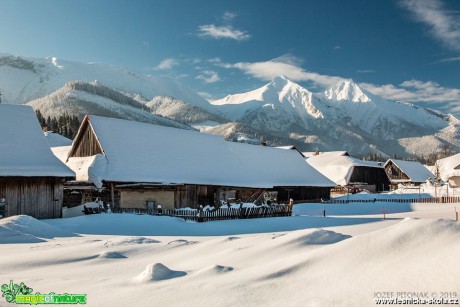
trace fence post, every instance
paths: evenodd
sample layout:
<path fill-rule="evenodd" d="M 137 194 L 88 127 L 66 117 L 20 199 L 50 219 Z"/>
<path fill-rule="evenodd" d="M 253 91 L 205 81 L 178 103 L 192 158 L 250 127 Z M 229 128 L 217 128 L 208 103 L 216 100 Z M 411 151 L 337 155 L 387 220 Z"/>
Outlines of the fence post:
<path fill-rule="evenodd" d="M 199 207 L 198 220 L 198 222 L 203 222 L 203 216 L 202 218 L 203 214 L 203 207 L 201 204 Z"/>

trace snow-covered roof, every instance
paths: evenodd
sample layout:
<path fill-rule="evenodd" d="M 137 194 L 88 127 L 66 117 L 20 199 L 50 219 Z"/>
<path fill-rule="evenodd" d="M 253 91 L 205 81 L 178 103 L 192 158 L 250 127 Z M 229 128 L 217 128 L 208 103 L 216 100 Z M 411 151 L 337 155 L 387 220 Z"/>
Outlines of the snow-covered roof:
<path fill-rule="evenodd" d="M 319 155 L 326 156 L 349 156 L 348 152 L 346 151 L 330 151 L 328 152 L 319 152 L 319 154 L 316 152 L 302 152 L 303 155 L 308 158 L 311 157 Z"/>
<path fill-rule="evenodd" d="M 65 146 L 51 147 L 51 150 L 56 157 L 64 163 L 66 163 L 69 153 L 72 147 L 71 145 L 69 146 Z"/>
<path fill-rule="evenodd" d="M 226 141 L 219 136 L 125 120 L 92 116 L 88 116 L 86 121 L 92 128 L 103 150 L 97 159 L 83 162 L 80 158 L 69 158 L 68 165 L 77 171 L 77 178 L 83 178 L 73 164 L 78 163 L 90 174 L 85 176 L 95 183 L 103 181 L 126 182 L 194 184 L 259 188 L 269 188 L 277 186 L 306 186 L 331 187 L 336 185 L 308 165 L 296 151 Z M 76 140 L 72 146 L 79 146 Z M 83 131 L 84 122 L 79 132 Z"/>
<path fill-rule="evenodd" d="M 383 168 L 383 165 L 381 165 L 377 162 L 369 161 L 365 161 L 353 158 L 348 156 L 336 154 L 322 154 L 313 156 L 306 159 L 307 163 L 312 166 L 324 175 L 331 180 L 337 184 L 335 185 L 345 186 L 349 184 L 351 176 L 353 172 L 354 167 L 359 166 L 371 167 L 376 168 Z M 338 151 L 333 153 L 339 153 Z"/>
<path fill-rule="evenodd" d="M 304 155 L 296 146 L 292 145 L 287 145 L 289 146 L 278 146 L 274 148 L 277 148 L 287 150 L 296 150 L 302 157 L 306 157 Z"/>
<path fill-rule="evenodd" d="M 390 161 L 391 161 L 403 172 L 409 177 L 411 182 L 416 183 L 422 183 L 426 181 L 428 177 L 434 178 L 434 175 L 424 166 L 420 162 L 414 161 L 409 161 L 390 159 L 385 163 L 385 168 Z M 391 181 L 396 181 L 395 179 Z"/>
<path fill-rule="evenodd" d="M 30 106 L 16 105 L 0 104 L 0 176 L 40 177 L 75 177 L 74 173 L 53 155 L 39 124 L 34 111 Z"/>
<path fill-rule="evenodd" d="M 48 143 L 50 147 L 69 146 L 72 144 L 72 140 L 61 135 L 52 131 L 46 131 L 48 132 L 44 132 L 44 134 Z"/>
<path fill-rule="evenodd" d="M 439 169 L 440 174 L 442 181 L 446 181 L 450 178 L 456 176 L 460 176 L 460 153 L 452 156 L 441 159 L 439 159 L 434 167 L 432 167 L 433 171 L 436 169 L 436 164 Z"/>

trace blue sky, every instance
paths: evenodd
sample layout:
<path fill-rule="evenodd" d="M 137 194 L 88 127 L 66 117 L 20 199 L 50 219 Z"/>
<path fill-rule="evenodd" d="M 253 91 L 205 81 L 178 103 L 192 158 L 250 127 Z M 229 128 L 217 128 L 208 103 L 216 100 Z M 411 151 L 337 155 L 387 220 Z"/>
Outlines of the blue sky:
<path fill-rule="evenodd" d="M 87 62 L 103 62 L 119 65 L 144 74 L 164 75 L 176 78 L 189 87 L 211 97 L 219 98 L 227 94 L 247 91 L 261 86 L 276 75 L 283 74 L 313 91 L 320 91 L 342 78 L 352 79 L 372 92 L 390 99 L 418 102 L 443 110 L 460 110 L 460 1 L 427 0 L 373 1 L 275 0 L 228 1 L 208 0 L 131 1 L 109 0 L 44 0 L 38 1 L 0 0 L 0 52 L 33 57 L 55 56 L 63 59 Z"/>

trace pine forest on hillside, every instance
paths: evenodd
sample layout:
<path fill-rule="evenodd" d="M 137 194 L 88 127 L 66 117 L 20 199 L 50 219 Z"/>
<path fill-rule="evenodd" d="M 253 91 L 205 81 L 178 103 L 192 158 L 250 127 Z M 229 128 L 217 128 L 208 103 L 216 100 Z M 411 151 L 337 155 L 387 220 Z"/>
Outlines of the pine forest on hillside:
<path fill-rule="evenodd" d="M 45 120 L 40 111 L 41 110 L 36 110 L 36 114 L 39 122 L 41 126 L 44 131 L 52 131 L 64 136 L 70 139 L 74 138 L 77 132 L 81 122 L 76 116 L 65 113 L 57 117 L 52 117 L 48 116 Z"/>

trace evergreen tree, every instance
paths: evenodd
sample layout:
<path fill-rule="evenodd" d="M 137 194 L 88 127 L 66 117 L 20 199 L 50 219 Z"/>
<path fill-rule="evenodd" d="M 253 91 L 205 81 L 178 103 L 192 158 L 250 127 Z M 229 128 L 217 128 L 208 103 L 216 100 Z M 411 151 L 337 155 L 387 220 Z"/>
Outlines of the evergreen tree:
<path fill-rule="evenodd" d="M 36 115 L 41 127 L 44 131 L 46 127 L 47 127 L 45 118 L 43 117 L 41 112 L 39 111 L 41 110 L 36 110 Z"/>
<path fill-rule="evenodd" d="M 56 117 L 47 116 L 46 120 L 40 110 L 37 110 L 36 113 L 37 118 L 44 131 L 46 127 L 46 129 L 62 135 L 68 138 L 73 139 L 78 131 L 80 125 L 80 121 L 76 115 L 70 115 L 66 112 Z"/>
<path fill-rule="evenodd" d="M 49 115 L 46 120 L 46 125 L 48 128 L 48 130 L 51 130 L 51 118 Z"/>

